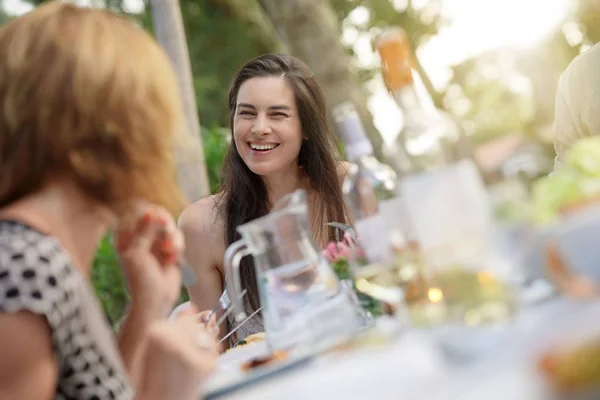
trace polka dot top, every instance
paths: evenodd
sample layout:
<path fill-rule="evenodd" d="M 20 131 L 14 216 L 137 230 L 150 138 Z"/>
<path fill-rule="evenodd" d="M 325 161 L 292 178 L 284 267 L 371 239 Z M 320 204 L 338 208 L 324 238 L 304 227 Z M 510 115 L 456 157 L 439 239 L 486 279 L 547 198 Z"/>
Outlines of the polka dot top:
<path fill-rule="evenodd" d="M 133 392 L 122 364 L 113 336 L 90 285 L 73 267 L 66 252 L 54 238 L 43 234 L 21 223 L 12 221 L 0 221 L 0 313 L 27 311 L 45 317 L 51 330 L 55 357 L 59 367 L 55 399 L 133 399 Z"/>

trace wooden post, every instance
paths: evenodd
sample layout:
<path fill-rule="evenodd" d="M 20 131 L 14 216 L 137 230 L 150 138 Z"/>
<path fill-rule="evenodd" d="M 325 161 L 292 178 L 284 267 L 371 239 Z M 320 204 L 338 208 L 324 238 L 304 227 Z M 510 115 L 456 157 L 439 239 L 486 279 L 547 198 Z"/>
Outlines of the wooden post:
<path fill-rule="evenodd" d="M 195 201 L 210 194 L 210 190 L 200 131 L 200 123 L 198 115 L 189 55 L 180 7 L 178 0 L 150 0 L 150 4 L 155 36 L 158 41 L 171 60 L 178 79 L 186 121 L 187 132 L 190 140 L 185 140 L 183 145 L 177 147 L 176 152 L 178 176 L 180 184 L 189 201 Z"/>

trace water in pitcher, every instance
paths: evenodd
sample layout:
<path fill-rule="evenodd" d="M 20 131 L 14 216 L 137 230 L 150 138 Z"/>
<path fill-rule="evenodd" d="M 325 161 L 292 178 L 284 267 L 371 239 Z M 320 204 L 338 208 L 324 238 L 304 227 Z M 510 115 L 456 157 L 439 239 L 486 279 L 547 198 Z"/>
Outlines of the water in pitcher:
<path fill-rule="evenodd" d="M 356 312 L 348 297 L 341 289 L 340 283 L 332 272 L 326 261 L 319 257 L 311 260 L 301 260 L 261 272 L 259 276 L 261 299 L 268 343 L 274 349 L 284 349 L 300 345 L 317 343 L 325 347 L 351 336 L 358 326 Z"/>

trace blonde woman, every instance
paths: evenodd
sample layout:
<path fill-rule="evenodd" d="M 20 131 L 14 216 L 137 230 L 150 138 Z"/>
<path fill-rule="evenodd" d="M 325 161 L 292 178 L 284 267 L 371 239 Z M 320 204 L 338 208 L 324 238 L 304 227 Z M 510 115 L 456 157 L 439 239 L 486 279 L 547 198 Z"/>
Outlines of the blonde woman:
<path fill-rule="evenodd" d="M 184 207 L 174 177 L 171 151 L 176 133 L 182 128 L 182 117 L 174 74 L 165 55 L 148 35 L 131 23 L 105 11 L 80 8 L 60 2 L 51 2 L 5 24 L 0 31 L 0 399 L 196 399 L 199 381 L 212 370 L 217 356 L 215 334 L 190 315 L 172 322 L 165 320 L 179 293 L 181 281 L 178 265 L 184 241 L 171 216 Z M 116 245 L 133 300 L 117 341 L 113 339 L 88 280 L 94 255 L 101 238 L 112 228 L 117 228 Z"/>

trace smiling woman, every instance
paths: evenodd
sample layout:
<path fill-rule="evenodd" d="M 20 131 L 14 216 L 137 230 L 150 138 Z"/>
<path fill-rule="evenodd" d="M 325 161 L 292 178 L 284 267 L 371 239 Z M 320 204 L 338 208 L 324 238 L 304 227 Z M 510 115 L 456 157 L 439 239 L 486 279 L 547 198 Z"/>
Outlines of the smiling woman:
<path fill-rule="evenodd" d="M 323 247 L 328 241 L 334 239 L 333 232 L 327 230 L 326 223 L 331 221 L 346 222 L 340 181 L 346 170 L 344 164 L 336 161 L 336 148 L 326 122 L 326 104 L 322 90 L 309 68 L 298 59 L 285 55 L 268 54 L 252 60 L 242 67 L 234 78 L 229 96 L 230 124 L 233 140 L 224 162 L 222 191 L 215 196 L 204 199 L 188 207 L 179 219 L 186 238 L 186 257 L 199 277 L 197 284 L 188 288 L 192 301 L 203 309 L 215 306 L 224 286 L 223 257 L 227 246 L 239 238 L 236 228 L 240 225 L 265 215 L 282 196 L 298 189 L 306 190 L 313 233 L 318 244 Z M 242 284 L 247 291 L 245 305 L 249 313 L 259 308 L 259 298 L 255 272 L 251 260 L 245 258 L 242 263 Z M 262 319 L 258 316 L 242 327 L 241 337 L 263 330 Z"/>
<path fill-rule="evenodd" d="M 251 171 L 258 175 L 264 176 L 276 174 L 286 174 L 289 170 L 298 171 L 298 158 L 303 139 L 302 134 L 302 129 L 295 103 L 293 90 L 289 82 L 279 77 L 258 77 L 245 82 L 240 86 L 233 124 L 233 132 L 235 145 L 241 158 Z"/>

